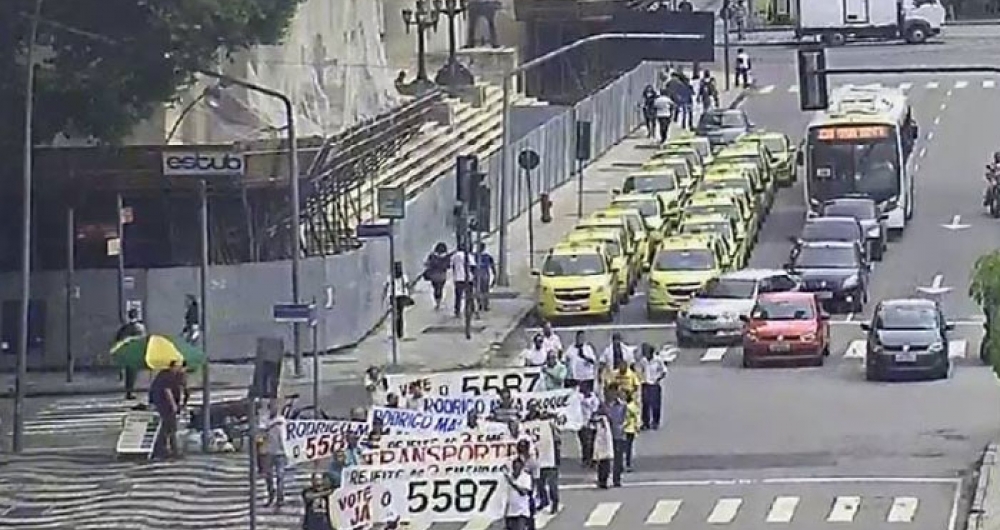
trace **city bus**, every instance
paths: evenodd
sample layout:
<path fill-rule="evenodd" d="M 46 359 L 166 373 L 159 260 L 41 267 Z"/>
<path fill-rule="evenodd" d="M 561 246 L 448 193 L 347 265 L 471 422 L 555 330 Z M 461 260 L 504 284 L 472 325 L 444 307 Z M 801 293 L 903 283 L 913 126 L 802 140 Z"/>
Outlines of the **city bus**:
<path fill-rule="evenodd" d="M 846 196 L 867 196 L 879 204 L 889 229 L 899 233 L 914 212 L 914 190 L 913 175 L 908 171 L 907 163 L 918 137 L 918 128 L 905 92 L 896 88 L 875 85 L 838 87 L 831 95 L 829 108 L 816 114 L 808 126 L 804 150 L 798 154 L 798 165 L 805 166 L 804 190 L 806 203 L 813 212 L 820 212 L 825 201 Z"/>

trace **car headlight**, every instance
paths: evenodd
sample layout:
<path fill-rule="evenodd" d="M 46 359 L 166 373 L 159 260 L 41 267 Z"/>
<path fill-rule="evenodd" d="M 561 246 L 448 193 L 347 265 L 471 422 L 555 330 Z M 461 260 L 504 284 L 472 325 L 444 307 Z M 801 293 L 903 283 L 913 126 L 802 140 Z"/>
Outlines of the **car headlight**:
<path fill-rule="evenodd" d="M 868 229 L 867 233 L 867 237 L 870 238 L 876 238 L 880 237 L 881 233 L 880 232 L 880 228 L 876 226 L 869 229 Z"/>
<path fill-rule="evenodd" d="M 842 286 L 845 289 L 851 289 L 857 287 L 859 283 L 859 276 L 856 274 L 845 279 Z"/>
<path fill-rule="evenodd" d="M 928 351 L 931 353 L 939 353 L 943 351 L 944 349 L 944 344 L 941 342 L 935 342 L 929 346 Z"/>
<path fill-rule="evenodd" d="M 804 342 L 812 342 L 816 340 L 816 334 L 812 333 L 808 333 L 801 336 L 801 341 Z"/>

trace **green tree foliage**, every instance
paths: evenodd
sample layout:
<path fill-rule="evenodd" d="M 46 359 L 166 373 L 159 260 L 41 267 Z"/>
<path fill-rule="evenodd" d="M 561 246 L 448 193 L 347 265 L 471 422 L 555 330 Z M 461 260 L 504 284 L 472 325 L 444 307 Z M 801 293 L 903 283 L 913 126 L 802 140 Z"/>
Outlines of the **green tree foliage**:
<path fill-rule="evenodd" d="M 61 132 L 112 143 L 126 136 L 135 124 L 150 116 L 159 105 L 173 100 L 180 89 L 191 82 L 196 71 L 216 68 L 227 54 L 256 45 L 279 44 L 302 0 L 42 0 L 41 22 L 39 26 L 40 61 L 35 92 L 35 141 L 45 143 Z M 12 147 L 21 143 L 23 119 L 19 113 L 24 101 L 25 53 L 36 0 L 0 0 L 0 105 L 9 109 L 0 116 L 0 140 Z"/>
<path fill-rule="evenodd" d="M 983 309 L 987 319 L 986 326 L 986 336 L 981 347 L 984 360 L 992 366 L 994 372 L 1000 377 L 1000 249 L 979 257 L 974 265 L 972 279 L 969 289 L 969 294 Z"/>

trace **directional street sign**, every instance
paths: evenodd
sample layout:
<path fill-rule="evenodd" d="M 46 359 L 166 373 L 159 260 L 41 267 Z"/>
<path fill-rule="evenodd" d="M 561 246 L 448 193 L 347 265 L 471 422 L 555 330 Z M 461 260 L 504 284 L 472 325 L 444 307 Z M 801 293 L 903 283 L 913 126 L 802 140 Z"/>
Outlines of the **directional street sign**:
<path fill-rule="evenodd" d="M 368 239 L 389 237 L 392 232 L 392 225 L 385 223 L 368 223 L 364 224 L 361 224 L 356 227 L 356 236 L 360 239 Z"/>
<path fill-rule="evenodd" d="M 311 323 L 315 317 L 315 309 L 313 305 L 309 304 L 295 304 L 284 303 L 280 304 L 274 304 L 272 308 L 273 316 L 274 321 L 280 323 Z"/>
<path fill-rule="evenodd" d="M 405 191 L 403 187 L 380 187 L 377 191 L 377 208 L 378 216 L 383 219 L 405 219 Z"/>

